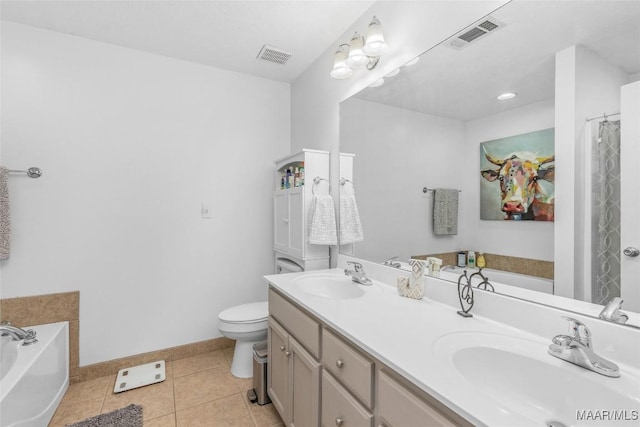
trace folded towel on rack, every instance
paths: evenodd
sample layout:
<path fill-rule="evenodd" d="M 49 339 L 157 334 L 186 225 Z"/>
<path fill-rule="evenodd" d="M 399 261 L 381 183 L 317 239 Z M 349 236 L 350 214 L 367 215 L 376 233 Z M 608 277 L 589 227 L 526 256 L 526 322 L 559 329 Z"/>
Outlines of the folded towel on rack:
<path fill-rule="evenodd" d="M 10 249 L 10 215 L 8 191 L 8 169 L 0 166 L 0 260 L 9 259 Z"/>
<path fill-rule="evenodd" d="M 312 200 L 310 209 L 309 232 L 309 243 L 316 245 L 337 245 L 337 232 L 334 205 L 332 195 L 314 195 Z"/>
<path fill-rule="evenodd" d="M 458 199 L 459 191 L 455 189 L 435 189 L 434 193 L 433 212 L 433 230 L 435 235 L 457 235 L 458 221 Z"/>
<path fill-rule="evenodd" d="M 346 191 L 341 191 L 339 203 L 340 220 L 339 225 L 339 240 L 341 245 L 362 241 L 364 239 L 362 226 L 356 201 L 354 194 L 344 194 Z"/>

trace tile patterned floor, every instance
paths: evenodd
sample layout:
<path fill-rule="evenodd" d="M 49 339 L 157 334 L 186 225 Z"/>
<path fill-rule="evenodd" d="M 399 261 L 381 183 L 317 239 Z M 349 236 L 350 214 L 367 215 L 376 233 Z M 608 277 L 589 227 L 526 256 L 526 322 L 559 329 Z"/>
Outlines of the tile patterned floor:
<path fill-rule="evenodd" d="M 245 393 L 252 385 L 252 379 L 237 379 L 230 374 L 230 364 L 233 354 L 233 349 L 226 349 L 166 363 L 166 378 L 164 382 L 117 394 L 113 393 L 116 375 L 109 376 L 70 385 L 70 386 L 48 427 L 61 427 L 102 413 L 106 413 L 133 403 L 143 405 L 144 427 L 203 427 L 207 426 L 262 427 L 285 426 L 272 404 L 261 406 L 249 403 Z"/>

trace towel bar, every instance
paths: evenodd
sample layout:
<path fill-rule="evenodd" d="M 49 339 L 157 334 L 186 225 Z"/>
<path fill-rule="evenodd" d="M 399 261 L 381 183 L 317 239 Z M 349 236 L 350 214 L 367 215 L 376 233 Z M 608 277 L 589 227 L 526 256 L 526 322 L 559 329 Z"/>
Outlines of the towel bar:
<path fill-rule="evenodd" d="M 433 192 L 436 190 L 434 189 L 430 189 L 426 187 L 423 187 L 422 192 L 426 194 L 428 192 Z M 461 190 L 458 190 L 458 192 L 461 192 Z"/>
<path fill-rule="evenodd" d="M 36 167 L 31 167 L 27 170 L 15 170 L 9 169 L 8 172 L 11 173 L 20 173 L 27 174 L 28 177 L 33 178 L 38 178 L 42 176 L 42 171 L 40 168 Z"/>
<path fill-rule="evenodd" d="M 315 176 L 313 180 L 312 190 L 312 194 L 315 195 L 315 189 L 318 184 L 323 181 L 327 182 L 327 183 L 329 187 L 329 193 L 327 194 L 331 194 L 331 182 L 326 179 L 322 177 L 318 176 Z"/>

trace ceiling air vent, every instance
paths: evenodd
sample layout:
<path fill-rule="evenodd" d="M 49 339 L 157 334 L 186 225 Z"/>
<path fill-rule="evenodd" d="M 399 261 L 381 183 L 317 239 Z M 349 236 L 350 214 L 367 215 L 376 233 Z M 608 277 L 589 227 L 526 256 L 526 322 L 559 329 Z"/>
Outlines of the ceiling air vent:
<path fill-rule="evenodd" d="M 491 32 L 494 32 L 507 25 L 490 16 L 457 34 L 446 42 L 447 45 L 455 49 L 462 49 Z"/>
<path fill-rule="evenodd" d="M 278 64 L 283 65 L 291 58 L 292 54 L 288 52 L 282 50 L 268 45 L 264 45 L 258 54 L 257 59 L 266 61 Z"/>

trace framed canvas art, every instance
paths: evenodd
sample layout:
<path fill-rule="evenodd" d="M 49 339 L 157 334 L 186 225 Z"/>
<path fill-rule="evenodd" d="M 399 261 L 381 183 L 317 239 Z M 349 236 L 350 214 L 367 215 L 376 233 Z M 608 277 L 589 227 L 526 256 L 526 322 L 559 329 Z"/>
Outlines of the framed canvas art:
<path fill-rule="evenodd" d="M 482 179 L 480 181 L 480 217 L 484 220 L 521 220 L 554 221 L 554 128 L 522 134 L 480 143 L 480 170 Z"/>

